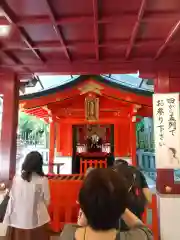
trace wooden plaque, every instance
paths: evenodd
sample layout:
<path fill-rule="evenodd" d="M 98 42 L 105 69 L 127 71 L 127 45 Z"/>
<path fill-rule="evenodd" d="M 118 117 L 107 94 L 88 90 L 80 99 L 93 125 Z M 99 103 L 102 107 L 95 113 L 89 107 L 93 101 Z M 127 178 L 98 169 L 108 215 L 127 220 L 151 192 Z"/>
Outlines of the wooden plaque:
<path fill-rule="evenodd" d="M 87 97 L 85 100 L 85 116 L 86 120 L 91 121 L 98 121 L 99 119 L 99 98 L 93 97 Z"/>

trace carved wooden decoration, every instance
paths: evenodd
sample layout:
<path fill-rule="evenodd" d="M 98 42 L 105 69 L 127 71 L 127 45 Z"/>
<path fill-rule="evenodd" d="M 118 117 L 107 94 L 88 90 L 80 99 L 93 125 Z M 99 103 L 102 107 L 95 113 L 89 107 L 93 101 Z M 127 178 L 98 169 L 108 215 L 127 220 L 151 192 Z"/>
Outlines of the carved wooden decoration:
<path fill-rule="evenodd" d="M 85 84 L 79 88 L 78 88 L 80 92 L 81 96 L 83 94 L 85 94 L 89 92 L 95 93 L 99 95 L 101 95 L 101 92 L 104 88 L 100 85 L 92 81 L 89 82 Z"/>
<path fill-rule="evenodd" d="M 99 98 L 97 98 L 93 96 L 91 96 L 93 97 L 89 96 L 85 98 L 85 116 L 86 120 L 91 121 L 98 121 L 99 119 Z"/>

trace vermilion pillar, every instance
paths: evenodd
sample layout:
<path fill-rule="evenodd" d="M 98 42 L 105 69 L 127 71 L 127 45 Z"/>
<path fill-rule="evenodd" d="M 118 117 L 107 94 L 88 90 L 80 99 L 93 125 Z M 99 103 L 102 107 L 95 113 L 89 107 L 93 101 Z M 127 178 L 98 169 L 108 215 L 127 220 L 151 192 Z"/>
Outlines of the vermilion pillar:
<path fill-rule="evenodd" d="M 119 123 L 115 123 L 114 126 L 114 149 L 115 157 L 121 157 L 121 150 L 122 146 L 121 145 L 120 138 L 121 130 L 120 132 L 121 128 L 121 124 Z"/>
<path fill-rule="evenodd" d="M 157 77 L 154 82 L 154 92 L 157 93 L 168 93 L 170 90 L 169 72 L 165 71 L 163 72 L 159 72 L 157 75 Z"/>
<path fill-rule="evenodd" d="M 165 93 L 176 92 L 180 92 L 180 86 L 179 77 L 176 77 L 176 74 L 173 74 L 173 72 L 170 73 L 169 71 L 160 71 L 162 72 L 158 72 L 156 79 L 154 81 L 154 92 L 157 93 Z"/>
<path fill-rule="evenodd" d="M 132 161 L 132 165 L 136 166 L 137 165 L 136 156 L 136 116 L 131 116 L 130 121 L 130 153 Z"/>
<path fill-rule="evenodd" d="M 70 123 L 65 123 L 61 122 L 61 126 L 60 129 L 61 133 L 60 140 L 60 151 L 62 154 L 62 156 L 72 156 L 72 124 Z"/>
<path fill-rule="evenodd" d="M 57 122 L 56 125 L 56 150 L 59 155 L 61 151 L 60 139 L 61 137 L 61 126 L 60 122 Z"/>
<path fill-rule="evenodd" d="M 53 120 L 50 124 L 49 140 L 49 172 L 52 173 L 53 171 L 53 166 L 55 154 L 55 123 Z"/>
<path fill-rule="evenodd" d="M 130 153 L 130 129 L 129 125 L 130 126 L 128 117 L 124 119 L 119 119 L 119 121 L 114 124 L 114 136 L 115 148 L 114 146 L 115 157 L 121 157 L 119 158 L 129 157 Z"/>
<path fill-rule="evenodd" d="M 65 124 L 66 133 L 65 142 L 66 142 L 64 154 L 66 156 L 72 156 L 72 124 Z"/>
<path fill-rule="evenodd" d="M 15 173 L 16 167 L 16 146 L 17 134 L 18 112 L 19 89 L 19 82 L 14 73 L 7 73 L 1 74 L 0 72 L 0 91 L 2 95 L 3 93 L 3 105 L 2 128 L 1 136 L 0 149 L 0 178 L 1 180 L 5 180 L 12 179 Z"/>

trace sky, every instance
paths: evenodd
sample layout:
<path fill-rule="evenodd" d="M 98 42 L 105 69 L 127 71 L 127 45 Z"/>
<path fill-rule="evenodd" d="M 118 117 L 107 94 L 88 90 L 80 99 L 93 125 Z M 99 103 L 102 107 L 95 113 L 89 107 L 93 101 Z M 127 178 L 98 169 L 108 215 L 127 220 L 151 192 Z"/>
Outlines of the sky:
<path fill-rule="evenodd" d="M 62 85 L 71 81 L 72 81 L 71 75 L 39 75 L 39 77 L 43 86 L 44 86 L 44 89 L 47 89 L 55 87 L 59 85 Z M 117 83 L 123 84 L 130 87 L 135 88 L 139 88 L 139 84 L 141 83 L 141 78 L 138 77 L 139 74 L 137 73 L 135 74 L 112 74 L 111 77 L 112 81 L 114 81 Z M 40 84 L 38 82 L 35 87 L 27 88 L 26 89 L 26 94 L 35 92 L 42 91 L 42 88 Z M 149 90 L 150 89 L 149 86 L 146 85 L 146 83 L 143 83 L 142 88 L 143 89 Z M 73 75 L 74 78 L 78 77 L 80 75 Z M 152 88 L 151 90 L 153 90 Z"/>

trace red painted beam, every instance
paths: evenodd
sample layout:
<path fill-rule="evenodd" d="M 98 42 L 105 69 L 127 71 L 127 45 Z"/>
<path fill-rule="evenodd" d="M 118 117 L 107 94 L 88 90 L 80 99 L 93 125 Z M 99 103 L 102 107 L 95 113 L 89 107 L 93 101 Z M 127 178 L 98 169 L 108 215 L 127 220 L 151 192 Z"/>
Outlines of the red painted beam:
<path fill-rule="evenodd" d="M 59 111 L 58 113 L 58 111 L 53 114 L 53 115 L 58 117 L 59 118 L 83 118 L 81 119 L 85 118 L 85 112 L 83 111 L 79 112 L 73 111 L 75 112 L 67 112 Z M 126 118 L 127 120 L 128 116 L 128 112 L 127 114 L 118 112 L 103 112 L 100 110 L 99 114 L 99 118 L 112 118 L 110 119 L 115 118 L 113 119 Z"/>
<path fill-rule="evenodd" d="M 90 60 L 84 61 L 78 60 L 80 61 L 73 61 L 71 64 L 66 61 L 58 61 L 54 63 L 36 64 L 25 64 L 21 66 L 28 67 L 32 72 L 36 72 L 38 74 L 42 74 L 46 73 L 53 74 L 57 73 L 58 74 L 65 74 L 69 75 L 80 74 L 80 75 L 87 74 L 103 74 L 116 73 L 118 74 L 123 73 L 127 74 L 128 73 L 134 73 L 138 71 L 145 73 L 150 73 L 156 75 L 159 70 L 176 71 L 180 72 L 180 62 L 172 60 L 170 63 L 168 59 L 155 61 L 151 59 L 141 58 L 137 58 L 132 61 L 116 60 L 110 59 L 105 61 L 99 62 Z M 12 64 L 0 64 L 0 70 L 7 70 L 12 69 L 20 74 L 25 74 L 19 69 L 21 65 L 16 66 Z"/>
<path fill-rule="evenodd" d="M 7 57 L 15 64 L 19 67 L 23 69 L 31 75 L 32 75 L 32 74 L 28 67 L 24 67 L 23 64 L 24 63 L 13 54 L 10 52 L 6 50 L 3 50 L 1 47 L 0 49 L 0 53 L 6 57 Z"/>
<path fill-rule="evenodd" d="M 16 57 L 10 53 L 5 50 L 1 49 L 0 48 L 0 53 L 6 57 L 7 57 L 14 63 L 18 65 L 19 64 L 23 65 L 23 63 Z"/>
<path fill-rule="evenodd" d="M 40 42 L 36 42 L 33 46 L 33 49 L 50 49 L 48 48 L 52 49 L 52 53 L 54 50 L 55 52 L 57 48 L 63 48 L 63 46 L 60 46 L 59 41 L 38 41 Z M 116 40 L 112 41 L 108 41 L 108 43 L 101 43 L 97 46 L 100 48 L 123 48 L 127 46 L 129 42 L 130 41 L 125 39 L 123 40 L 118 41 Z M 81 42 L 69 42 L 66 44 L 66 48 L 68 49 L 73 47 L 74 48 L 86 49 L 86 48 L 95 46 L 93 41 L 83 41 Z M 151 39 L 147 40 L 140 40 L 134 44 L 136 45 L 134 46 L 139 46 L 139 47 L 143 45 L 143 47 L 156 46 L 162 43 L 162 39 Z M 1 49 L 4 50 L 28 50 L 29 48 L 30 47 L 18 45 L 20 46 L 13 46 L 10 45 L 6 46 L 2 46 Z M 179 46 L 177 42 L 176 45 L 174 43 L 173 46 L 175 45 Z"/>
<path fill-rule="evenodd" d="M 126 52 L 126 59 L 128 59 L 130 55 L 133 48 L 133 46 L 135 42 L 138 32 L 141 22 L 142 19 L 144 14 L 147 1 L 148 0 L 142 0 L 140 8 L 138 13 L 138 17 L 133 29 L 131 36 L 129 45 Z"/>
<path fill-rule="evenodd" d="M 95 46 L 96 60 L 99 60 L 99 29 L 97 21 L 98 21 L 98 0 L 92 0 L 93 2 L 93 9 L 94 25 L 94 32 Z"/>
<path fill-rule="evenodd" d="M 55 31 L 61 45 L 68 60 L 71 61 L 70 55 L 66 46 L 64 40 L 63 36 L 60 30 L 57 25 L 56 20 L 54 15 L 53 10 L 51 6 L 51 4 L 49 0 L 45 0 L 45 2 L 47 6 L 51 21 L 52 21 L 52 23 L 54 30 Z"/>
<path fill-rule="evenodd" d="M 157 52 L 156 57 L 155 55 L 155 60 L 159 58 L 162 54 L 170 42 L 179 30 L 180 28 L 180 19 L 172 28 L 169 33 L 166 39 L 165 40 L 165 41 L 162 45 Z"/>
<path fill-rule="evenodd" d="M 15 29 L 18 31 L 21 37 L 30 50 L 32 51 L 37 58 L 43 62 L 45 62 L 45 60 L 40 54 L 38 50 L 33 49 L 33 45 L 30 40 L 30 38 L 25 31 L 21 28 L 20 29 L 16 23 L 16 20 L 14 14 L 8 5 L 4 0 L 1 0 L 0 5 L 0 6 L 3 11 L 6 18 L 11 25 Z"/>
<path fill-rule="evenodd" d="M 99 118 L 98 122 L 97 120 L 96 123 L 97 124 L 109 124 L 116 123 L 127 122 L 128 120 L 127 116 L 126 118 L 121 118 L 121 117 L 119 118 Z M 89 121 L 84 119 L 84 117 L 82 118 L 65 118 L 60 120 L 60 123 L 77 124 L 89 124 Z"/>
<path fill-rule="evenodd" d="M 162 22 L 162 23 L 166 22 L 170 20 L 172 21 L 178 19 L 179 15 L 178 11 L 176 12 L 168 12 L 161 11 L 157 12 L 148 12 L 148 15 L 145 15 L 141 21 L 141 22 L 145 23 L 149 23 L 149 22 L 153 23 Z M 130 22 L 136 20 L 137 16 L 137 14 L 131 13 L 125 13 L 120 15 L 113 14 L 110 16 L 104 16 L 97 21 L 99 25 L 100 24 L 120 23 L 129 21 Z M 65 17 L 57 18 L 56 20 L 56 24 L 59 25 L 67 25 L 84 24 L 82 25 L 92 24 L 94 20 L 94 16 L 90 16 L 82 15 L 83 16 L 71 17 Z M 19 26 L 23 26 L 29 24 L 51 24 L 51 20 L 50 20 L 49 16 L 43 15 L 39 16 L 19 16 L 17 22 L 15 23 Z M 7 23 L 7 21 L 2 17 L 0 17 L 0 25 L 8 24 Z"/>

